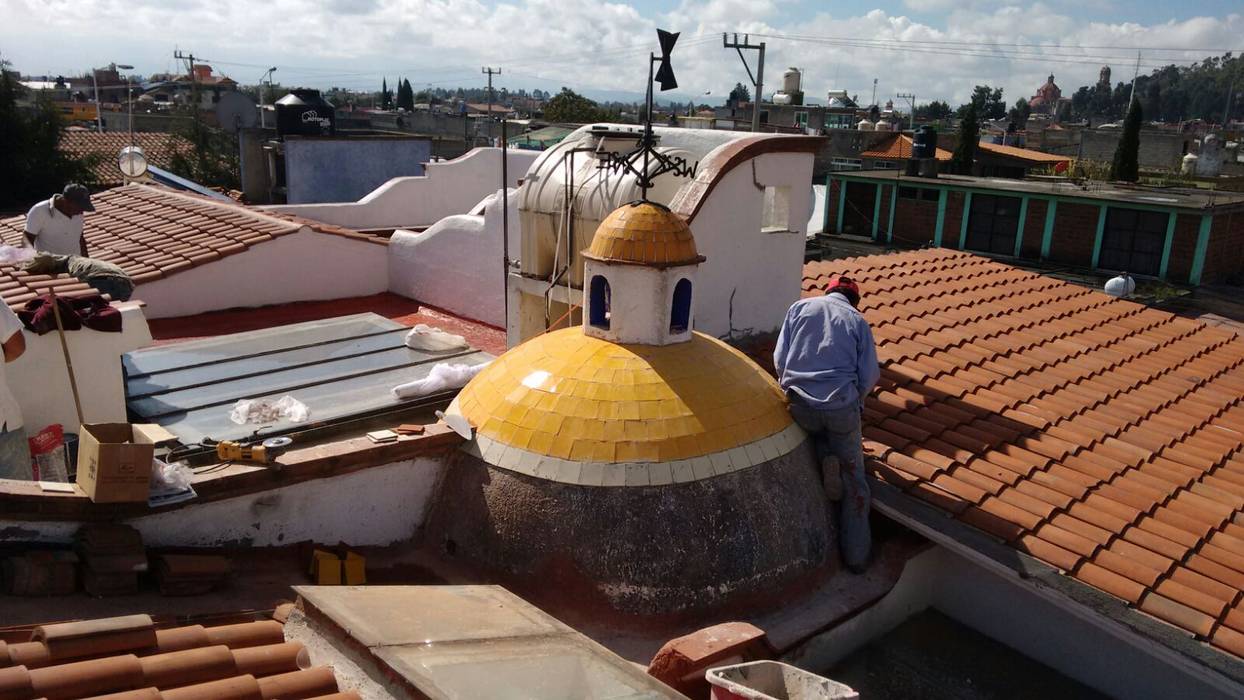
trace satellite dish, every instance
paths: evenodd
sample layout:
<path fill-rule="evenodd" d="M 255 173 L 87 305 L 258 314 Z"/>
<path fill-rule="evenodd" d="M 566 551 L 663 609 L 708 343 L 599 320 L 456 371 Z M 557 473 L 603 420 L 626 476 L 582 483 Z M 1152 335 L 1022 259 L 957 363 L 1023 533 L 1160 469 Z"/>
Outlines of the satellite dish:
<path fill-rule="evenodd" d="M 230 133 L 235 133 L 240 129 L 254 127 L 258 121 L 257 105 L 243 93 L 233 91 L 222 93 L 215 109 L 217 120 L 221 128 Z"/>
<path fill-rule="evenodd" d="M 123 175 L 129 178 L 138 178 L 144 175 L 148 168 L 148 161 L 142 148 L 138 146 L 127 146 L 120 151 L 118 162 L 118 166 Z"/>

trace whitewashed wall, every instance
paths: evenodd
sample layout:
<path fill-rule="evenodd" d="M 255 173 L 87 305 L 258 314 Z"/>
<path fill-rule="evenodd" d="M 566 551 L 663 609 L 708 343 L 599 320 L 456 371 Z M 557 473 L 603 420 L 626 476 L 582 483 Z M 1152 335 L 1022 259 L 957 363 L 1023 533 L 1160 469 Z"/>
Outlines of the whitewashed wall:
<path fill-rule="evenodd" d="M 315 231 L 304 226 L 300 231 L 252 246 L 245 251 L 136 287 L 133 298 L 146 302 L 146 316 L 152 319 L 175 317 L 237 307 L 245 308 L 301 301 L 347 298 L 381 293 L 388 289 L 387 246 Z"/>
<path fill-rule="evenodd" d="M 699 253 L 707 258 L 698 270 L 699 280 L 694 302 L 696 330 L 723 338 L 778 331 L 788 308 L 800 295 L 808 213 L 811 207 L 812 155 L 803 153 L 773 153 L 763 155 L 728 172 L 712 191 L 691 224 Z M 765 187 L 787 187 L 789 219 L 784 231 L 762 231 Z"/>
<path fill-rule="evenodd" d="M 467 213 L 479 201 L 499 188 L 501 181 L 501 148 L 477 148 L 452 161 L 428 163 L 425 176 L 395 178 L 356 202 L 266 206 L 259 209 L 288 213 L 354 229 L 419 228 L 429 226 L 448 216 Z M 509 186 L 516 186 L 540 153 L 510 149 L 508 156 Z"/>
<path fill-rule="evenodd" d="M 135 301 L 115 304 L 122 312 L 122 333 L 108 333 L 86 329 L 66 332 L 66 339 L 76 378 L 85 419 L 89 422 L 125 422 L 126 412 L 120 355 L 148 345 L 152 339 L 143 311 Z M 21 357 L 5 366 L 6 380 L 21 408 L 25 430 L 30 437 L 50 424 L 60 423 L 67 432 L 77 432 L 79 427 L 59 335 L 54 331 L 41 336 L 24 330 L 27 349 Z"/>
<path fill-rule="evenodd" d="M 476 213 L 446 217 L 422 233 L 397 230 L 389 241 L 389 290 L 446 310 L 461 316 L 500 327 L 504 325 L 504 279 L 502 265 L 503 217 L 501 191 L 497 191 L 469 210 Z M 514 188 L 510 188 L 509 227 L 511 260 L 519 246 L 519 217 Z"/>

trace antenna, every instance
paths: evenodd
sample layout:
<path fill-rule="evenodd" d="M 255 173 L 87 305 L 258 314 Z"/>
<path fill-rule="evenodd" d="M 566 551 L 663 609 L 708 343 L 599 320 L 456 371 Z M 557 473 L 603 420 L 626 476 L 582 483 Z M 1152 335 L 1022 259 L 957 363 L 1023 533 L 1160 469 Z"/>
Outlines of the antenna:
<path fill-rule="evenodd" d="M 664 154 L 656 150 L 656 140 L 652 130 L 652 117 L 654 106 L 653 82 L 659 83 L 662 91 L 676 88 L 677 84 L 669 57 L 680 34 L 657 29 L 661 55 L 649 54 L 649 75 L 646 94 L 644 129 L 636 149 L 626 154 L 602 153 L 598 167 L 614 172 L 623 171 L 634 175 L 641 190 L 641 201 L 648 201 L 647 192 L 653 185 L 653 180 L 660 175 L 670 172 L 687 177 L 694 177 L 697 164 L 688 165 L 685 158 Z M 650 160 L 656 162 L 655 168 L 649 169 Z M 654 77 L 653 65 L 659 65 Z M 643 165 L 637 167 L 636 163 L 641 160 Z"/>

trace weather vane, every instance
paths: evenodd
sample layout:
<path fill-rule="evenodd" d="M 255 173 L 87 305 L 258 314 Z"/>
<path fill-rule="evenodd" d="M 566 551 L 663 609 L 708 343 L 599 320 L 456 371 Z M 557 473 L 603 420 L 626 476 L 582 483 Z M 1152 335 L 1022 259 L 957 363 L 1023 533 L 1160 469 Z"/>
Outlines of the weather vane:
<path fill-rule="evenodd" d="M 656 177 L 671 172 L 679 176 L 695 177 L 697 163 L 688 164 L 685 158 L 661 153 L 656 148 L 656 140 L 652 130 L 652 118 L 654 107 L 653 82 L 659 83 L 661 92 L 677 88 L 677 83 L 670 62 L 670 56 L 679 34 L 657 29 L 661 55 L 650 54 L 649 73 L 644 114 L 644 128 L 636 149 L 624 154 L 607 153 L 601 160 L 599 166 L 613 172 L 623 171 L 634 175 L 641 190 L 641 200 L 647 201 L 647 191 L 651 188 Z M 654 74 L 654 67 L 659 65 Z M 651 162 L 656 164 L 650 168 Z"/>

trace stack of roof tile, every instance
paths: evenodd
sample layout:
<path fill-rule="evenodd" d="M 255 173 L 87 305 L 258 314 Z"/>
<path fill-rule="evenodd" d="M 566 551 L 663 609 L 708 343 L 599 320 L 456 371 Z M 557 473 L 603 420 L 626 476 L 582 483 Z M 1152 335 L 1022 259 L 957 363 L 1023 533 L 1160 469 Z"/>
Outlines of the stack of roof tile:
<path fill-rule="evenodd" d="M 77 591 L 77 569 L 78 557 L 74 552 L 66 551 L 34 550 L 22 553 L 5 559 L 0 568 L 0 592 L 21 596 L 44 596 L 67 595 Z"/>
<path fill-rule="evenodd" d="M 37 627 L 28 643 L 0 644 L 0 697 L 6 700 L 96 698 L 106 697 L 115 700 L 219 700 L 240 699 L 358 698 L 354 693 L 339 693 L 335 677 L 329 667 L 311 667 L 308 652 L 299 642 L 284 642 L 283 626 L 273 620 L 216 627 L 191 626 L 157 630 L 145 614 Z"/>
<path fill-rule="evenodd" d="M 224 581 L 231 569 L 229 560 L 225 556 L 211 555 L 181 555 L 169 554 L 159 556 L 156 566 L 156 575 L 162 595 L 196 595 L 208 592 Z"/>
<path fill-rule="evenodd" d="M 866 403 L 866 442 L 874 474 L 907 493 L 1129 604 L 1238 656 L 1244 651 L 1244 338 L 1200 323 L 964 253 L 935 249 L 807 264 L 804 296 L 823 294 L 831 274 L 846 274 L 858 280 L 863 294 L 861 309 L 874 330 L 883 380 Z"/>
<path fill-rule="evenodd" d="M 97 194 L 93 199 L 97 211 L 84 216 L 84 234 L 91 257 L 118 264 L 139 286 L 244 251 L 251 247 L 306 228 L 314 231 L 387 246 L 384 238 L 298 217 L 264 212 L 231 202 L 223 202 L 154 185 L 129 184 Z M 53 288 L 61 295 L 73 296 L 96 293 L 93 289 L 73 278 L 53 279 L 45 275 L 30 275 L 11 267 L 0 267 L 0 298 L 14 308 Z M 6 244 L 21 245 L 25 228 L 24 215 L 0 220 L 0 238 Z"/>
<path fill-rule="evenodd" d="M 147 555 L 139 532 L 127 525 L 99 523 L 82 526 L 76 535 L 75 547 L 82 562 L 83 586 L 88 593 L 98 596 L 128 595 L 138 591 L 138 575 L 148 570 Z"/>

